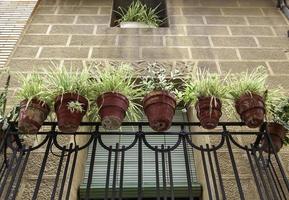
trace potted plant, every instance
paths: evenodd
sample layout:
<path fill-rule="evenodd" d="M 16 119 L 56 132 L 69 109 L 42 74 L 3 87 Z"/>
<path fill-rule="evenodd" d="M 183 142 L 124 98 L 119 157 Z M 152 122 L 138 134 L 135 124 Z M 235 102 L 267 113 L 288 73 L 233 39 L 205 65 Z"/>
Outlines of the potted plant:
<path fill-rule="evenodd" d="M 166 67 L 160 64 L 154 63 L 149 65 L 147 68 L 146 76 L 141 77 L 141 84 L 145 93 L 143 100 L 143 108 L 145 113 L 147 117 L 151 128 L 156 131 L 165 131 L 170 128 L 177 104 L 178 99 L 177 98 L 178 89 L 177 82 L 179 80 L 181 80 L 180 73 L 177 69 L 168 73 Z"/>
<path fill-rule="evenodd" d="M 266 100 L 267 106 L 267 115 L 270 121 L 271 122 L 267 122 L 266 127 L 266 132 L 270 135 L 273 147 L 275 151 L 275 152 L 279 152 L 283 145 L 288 145 L 289 143 L 289 137 L 285 135 L 288 132 L 289 128 L 289 103 L 288 98 L 284 96 L 285 95 L 277 90 L 274 91 L 268 94 L 267 101 Z M 273 150 L 269 148 L 269 144 L 267 138 L 264 137 L 262 140 L 262 149 L 266 152 L 268 153 L 269 151 L 273 152 Z"/>
<path fill-rule="evenodd" d="M 51 100 L 50 96 L 44 85 L 43 76 L 39 74 L 34 73 L 26 75 L 20 74 L 18 76 L 21 86 L 17 92 L 17 97 L 21 100 L 20 105 L 20 110 L 18 124 L 18 128 L 20 132 L 36 134 L 39 130 L 46 119 L 50 111 Z"/>
<path fill-rule="evenodd" d="M 120 11 L 113 11 L 116 12 L 120 17 L 120 19 L 116 21 L 120 26 L 122 28 L 155 28 L 159 26 L 163 21 L 159 18 L 158 14 L 160 11 L 156 12 L 160 4 L 156 7 L 154 8 L 150 8 L 145 4 L 141 3 L 140 0 L 134 0 L 127 9 L 120 7 L 117 9 Z"/>
<path fill-rule="evenodd" d="M 55 65 L 49 68 L 49 71 L 46 71 L 47 76 L 46 80 L 46 84 L 48 85 L 50 92 L 54 100 L 54 107 L 58 123 L 58 127 L 62 132 L 67 133 L 71 133 L 76 132 L 80 124 L 88 109 L 89 105 L 89 92 L 90 88 L 89 81 L 90 76 L 88 68 L 84 67 L 80 70 L 73 71 L 71 66 L 69 70 L 64 66 L 60 67 Z"/>
<path fill-rule="evenodd" d="M 104 67 L 100 64 L 94 64 L 91 71 L 92 80 L 91 81 L 91 86 L 93 93 L 96 98 L 96 103 L 99 109 L 99 115 L 103 127 L 110 130 L 119 128 L 126 115 L 127 115 L 130 120 L 137 120 L 140 116 L 141 111 L 140 106 L 136 101 L 140 99 L 142 92 L 141 88 L 137 88 L 136 81 L 134 78 L 133 71 L 134 69 L 128 64 L 121 63 L 121 64 L 115 66 L 108 62 L 105 62 Z"/>
<path fill-rule="evenodd" d="M 186 81 L 186 86 L 182 96 L 183 96 L 183 99 L 187 106 L 194 105 L 197 112 L 197 116 L 203 128 L 208 129 L 213 129 L 218 125 L 220 117 L 222 116 L 222 102 L 227 99 L 228 88 L 226 85 L 226 78 L 222 80 L 218 74 L 212 74 L 205 70 L 204 71 L 196 69 L 191 78 Z"/>
<path fill-rule="evenodd" d="M 251 128 L 255 128 L 259 127 L 264 121 L 266 111 L 265 106 L 264 94 L 267 89 L 266 81 L 267 75 L 266 69 L 262 65 L 256 69 L 251 72 L 252 73 L 246 72 L 242 72 L 242 73 L 231 76 L 230 83 L 230 95 L 234 102 L 236 110 L 240 117 L 242 121 L 244 121 L 247 126 Z"/>

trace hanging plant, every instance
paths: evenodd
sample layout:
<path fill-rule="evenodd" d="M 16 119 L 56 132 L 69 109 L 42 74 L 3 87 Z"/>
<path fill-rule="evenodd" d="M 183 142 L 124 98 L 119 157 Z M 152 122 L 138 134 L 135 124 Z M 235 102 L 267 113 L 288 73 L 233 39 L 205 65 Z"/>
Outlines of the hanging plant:
<path fill-rule="evenodd" d="M 143 99 L 143 105 L 144 111 L 148 119 L 151 128 L 156 131 L 165 131 L 169 129 L 171 125 L 172 121 L 174 115 L 178 100 L 176 95 L 178 92 L 178 86 L 177 81 L 182 80 L 180 72 L 177 70 L 172 71 L 168 71 L 165 66 L 157 63 L 152 63 L 147 67 L 146 76 L 141 76 L 141 85 L 146 94 Z"/>
<path fill-rule="evenodd" d="M 185 89 L 182 95 L 183 99 L 187 106 L 194 105 L 197 112 L 197 116 L 201 123 L 202 127 L 209 129 L 213 129 L 218 125 L 220 117 L 222 116 L 222 102 L 227 100 L 228 88 L 226 84 L 226 78 L 221 79 L 220 75 L 216 74 L 212 74 L 205 70 L 200 70 L 195 68 L 190 79 L 187 80 L 185 84 Z"/>
<path fill-rule="evenodd" d="M 128 8 L 128 9 L 122 8 L 124 7 L 119 7 L 118 10 L 114 11 L 116 13 L 120 16 L 120 19 L 116 21 L 120 26 L 122 28 L 154 28 L 158 27 L 162 22 L 163 24 L 163 20 L 160 19 L 158 15 L 161 11 L 157 11 L 158 7 L 159 8 L 160 4 L 154 8 L 150 8 L 145 4 L 138 0 L 132 2 Z"/>
<path fill-rule="evenodd" d="M 268 120 L 271 121 L 267 123 L 266 130 L 269 135 L 271 138 L 272 144 L 275 151 L 275 152 L 279 152 L 283 145 L 288 145 L 289 137 L 285 135 L 288 132 L 289 128 L 289 104 L 288 99 L 280 89 L 278 90 L 279 89 L 268 92 L 266 96 L 267 114 Z M 266 152 L 273 152 L 273 151 L 272 147 L 270 150 L 269 146 L 270 146 L 268 141 L 266 137 L 265 136 L 262 140 L 262 149 Z"/>
<path fill-rule="evenodd" d="M 50 67 L 48 71 L 46 71 L 47 78 L 46 79 L 46 83 L 54 100 L 54 107 L 56 115 L 58 122 L 58 126 L 61 131 L 65 133 L 71 133 L 76 132 L 80 124 L 88 109 L 89 105 L 89 89 L 90 91 L 89 79 L 90 77 L 88 68 L 84 67 L 80 70 L 73 71 L 71 66 L 69 70 L 64 66 L 57 66 L 53 64 L 53 67 Z"/>
<path fill-rule="evenodd" d="M 90 82 L 93 93 L 99 110 L 98 112 L 101 119 L 102 125 L 105 129 L 118 129 L 127 114 L 129 120 L 134 121 L 138 120 L 140 116 L 141 111 L 140 106 L 137 102 L 140 98 L 143 92 L 142 92 L 141 88 L 137 88 L 136 81 L 133 74 L 133 69 L 130 65 L 122 63 L 118 65 L 114 66 L 110 62 L 105 62 L 104 67 L 100 64 L 94 64 L 91 70 L 92 79 Z"/>
<path fill-rule="evenodd" d="M 21 99 L 20 106 L 20 111 L 19 115 L 18 128 L 20 132 L 36 134 L 39 130 L 46 119 L 50 111 L 50 107 L 52 102 L 51 96 L 45 86 L 44 80 L 43 79 L 43 75 L 33 73 L 25 75 L 23 74 L 18 74 L 18 76 L 21 86 L 17 92 L 17 96 L 20 101 Z"/>
<path fill-rule="evenodd" d="M 259 127 L 264 121 L 266 111 L 264 97 L 265 92 L 267 89 L 266 81 L 267 75 L 266 69 L 262 66 L 261 66 L 256 69 L 251 72 L 252 73 L 246 72 L 242 72 L 242 73 L 231 76 L 230 81 L 230 95 L 234 102 L 236 111 L 240 116 L 241 120 L 244 121 L 247 126 L 251 128 L 255 128 Z"/>

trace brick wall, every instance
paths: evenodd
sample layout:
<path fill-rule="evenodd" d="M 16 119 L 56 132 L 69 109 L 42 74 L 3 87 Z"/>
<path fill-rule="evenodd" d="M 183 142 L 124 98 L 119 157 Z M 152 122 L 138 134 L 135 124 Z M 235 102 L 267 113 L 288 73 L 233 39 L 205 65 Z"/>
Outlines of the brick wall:
<path fill-rule="evenodd" d="M 133 29 L 127 30 L 109 27 L 112 4 L 112 0 L 42 0 L 36 10 L 26 30 L 13 55 L 7 64 L 11 72 L 27 72 L 47 67 L 51 59 L 60 64 L 66 64 L 78 67 L 84 65 L 93 60 L 126 60 L 134 62 L 143 60 L 164 62 L 171 67 L 184 68 L 185 63 L 197 63 L 199 67 L 208 68 L 214 72 L 222 73 L 230 71 L 237 72 L 255 68 L 259 65 L 266 66 L 270 74 L 269 82 L 272 86 L 281 85 L 288 89 L 289 61 L 289 41 L 287 37 L 288 21 L 275 6 L 276 2 L 268 0 L 167 0 L 170 28 L 148 29 Z M 251 177 L 248 177 L 245 170 L 242 176 L 247 189 L 250 190 Z M 224 174 L 225 182 L 229 185 L 235 184 L 234 179 Z M 283 148 L 280 154 L 285 158 L 289 157 L 288 148 Z M 12 79 L 12 87 L 17 87 L 17 81 Z M 230 192 L 230 199 L 234 199 L 236 193 Z M 289 164 L 283 163 L 288 173 L 289 173 Z M 242 162 L 242 156 L 238 156 L 238 163 Z M 207 138 L 213 143 L 217 138 Z M 12 97 L 10 103 L 16 103 Z M 222 166 L 226 169 L 230 169 L 230 166 Z M 135 66 L 141 68 L 142 64 Z M 254 195 L 254 191 L 249 194 Z"/>

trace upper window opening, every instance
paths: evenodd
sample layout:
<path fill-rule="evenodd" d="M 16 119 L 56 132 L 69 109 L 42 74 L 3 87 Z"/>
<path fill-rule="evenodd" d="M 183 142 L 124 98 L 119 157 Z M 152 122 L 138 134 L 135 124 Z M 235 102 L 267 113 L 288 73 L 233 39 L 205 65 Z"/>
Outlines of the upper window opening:
<path fill-rule="evenodd" d="M 111 27 L 119 26 L 123 28 L 146 28 L 165 27 L 169 27 L 167 16 L 167 11 L 166 0 L 113 0 L 113 8 L 111 20 Z"/>

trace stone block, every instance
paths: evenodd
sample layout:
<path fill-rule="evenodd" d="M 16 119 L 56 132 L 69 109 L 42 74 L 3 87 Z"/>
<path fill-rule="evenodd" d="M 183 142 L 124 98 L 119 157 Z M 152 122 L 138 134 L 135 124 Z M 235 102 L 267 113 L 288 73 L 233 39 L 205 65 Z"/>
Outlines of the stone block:
<path fill-rule="evenodd" d="M 262 10 L 266 17 L 267 16 L 281 16 L 282 14 L 280 10 L 281 9 L 275 8 L 262 8 Z"/>
<path fill-rule="evenodd" d="M 226 15 L 237 15 L 252 16 L 256 15 L 259 16 L 263 15 L 261 11 L 261 9 L 257 8 L 222 8 L 222 10 L 225 16 Z"/>
<path fill-rule="evenodd" d="M 36 47 L 17 47 L 17 48 L 14 53 L 13 56 L 15 58 L 34 58 L 36 55 L 38 51 L 38 48 Z"/>
<path fill-rule="evenodd" d="M 112 8 L 110 7 L 100 7 L 100 12 L 99 10 L 100 15 L 110 15 L 112 12 Z"/>
<path fill-rule="evenodd" d="M 94 29 L 94 26 L 92 25 L 53 25 L 50 31 L 50 34 L 92 34 Z"/>
<path fill-rule="evenodd" d="M 191 54 L 193 59 L 198 59 L 205 60 L 210 59 L 217 60 L 222 59 L 226 60 L 227 59 L 238 59 L 236 52 L 234 49 L 226 48 L 191 48 Z"/>
<path fill-rule="evenodd" d="M 97 0 L 99 1 L 91 0 L 84 0 L 81 5 L 85 6 L 89 5 L 88 6 L 92 5 L 99 6 L 110 6 L 111 8 L 112 4 L 112 0 L 106 0 L 108 1 L 102 0 Z"/>
<path fill-rule="evenodd" d="M 212 37 L 212 41 L 214 46 L 217 47 L 256 47 L 257 45 L 253 37 L 221 37 L 217 36 L 219 37 Z"/>
<path fill-rule="evenodd" d="M 269 64 L 274 74 L 289 74 L 289 61 L 287 62 L 269 62 Z"/>
<path fill-rule="evenodd" d="M 258 35 L 271 36 L 273 35 L 273 31 L 272 30 L 270 27 L 260 26 L 231 26 L 229 27 L 233 35 L 253 35 L 251 36 Z"/>
<path fill-rule="evenodd" d="M 243 0 L 239 2 L 240 6 L 243 7 L 274 7 L 276 6 L 274 2 L 273 1 L 263 0 L 258 0 L 251 2 L 253 1 L 247 0 Z"/>
<path fill-rule="evenodd" d="M 190 35 L 229 35 L 228 29 L 224 26 L 187 26 L 186 28 L 187 30 L 187 34 Z"/>
<path fill-rule="evenodd" d="M 233 0 L 203 0 L 199 2 L 202 4 L 200 5 L 207 7 L 238 7 L 237 1 Z"/>
<path fill-rule="evenodd" d="M 242 59 L 251 60 L 272 60 L 287 59 L 285 53 L 279 50 L 273 49 L 264 49 L 266 48 L 258 49 L 253 48 L 251 49 L 239 49 L 240 54 Z"/>
<path fill-rule="evenodd" d="M 139 48 L 127 47 L 104 47 L 100 48 L 94 48 L 92 54 L 92 58 L 112 59 L 139 59 Z"/>
<path fill-rule="evenodd" d="M 272 88 L 278 88 L 276 87 L 280 86 L 287 89 L 288 87 L 289 89 L 288 75 L 279 75 L 275 76 L 270 76 L 268 79 L 269 87 Z"/>
<path fill-rule="evenodd" d="M 245 25 L 246 23 L 245 19 L 242 17 L 231 17 L 215 16 L 206 16 L 206 20 L 208 24 L 216 24 L 233 25 Z"/>
<path fill-rule="evenodd" d="M 8 65 L 10 71 L 12 72 L 16 72 L 22 70 L 27 72 L 32 71 L 43 71 L 43 69 L 47 69 L 50 66 L 52 66 L 52 62 L 53 62 L 58 65 L 61 62 L 58 60 L 52 60 L 46 59 L 48 60 L 30 59 L 11 59 Z"/>
<path fill-rule="evenodd" d="M 273 28 L 275 33 L 279 36 L 288 37 L 289 26 L 274 26 Z"/>
<path fill-rule="evenodd" d="M 200 4 L 198 0 L 189 0 L 191 1 L 183 0 L 168 0 L 167 3 L 169 7 L 180 6 L 199 6 Z"/>
<path fill-rule="evenodd" d="M 121 46 L 163 46 L 163 40 L 161 36 L 126 36 L 119 36 L 118 41 L 118 45 Z"/>
<path fill-rule="evenodd" d="M 47 32 L 49 25 L 30 25 L 26 31 L 26 33 L 31 34 L 45 34 Z"/>
<path fill-rule="evenodd" d="M 283 17 L 247 17 L 248 21 L 250 25 L 287 25 L 287 23 Z"/>
<path fill-rule="evenodd" d="M 266 68 L 266 63 L 264 62 L 256 62 L 250 61 L 252 62 L 244 61 L 240 61 L 236 62 L 228 61 L 221 61 L 220 63 L 219 61 L 220 68 L 222 73 L 229 73 L 227 72 L 234 73 L 238 73 L 247 71 L 251 71 L 255 69 L 259 66 L 265 66 Z"/>
<path fill-rule="evenodd" d="M 79 16 L 77 20 L 77 24 L 95 24 L 93 25 L 98 24 L 109 24 L 110 17 L 106 15 L 103 15 L 99 16 Z"/>
<path fill-rule="evenodd" d="M 21 41 L 20 45 L 25 45 L 44 46 L 48 46 L 66 45 L 68 38 L 68 36 L 60 35 L 52 35 L 54 36 L 48 35 L 25 35 Z"/>
<path fill-rule="evenodd" d="M 74 20 L 75 16 L 59 15 L 35 15 L 32 19 L 32 24 L 72 24 Z"/>
<path fill-rule="evenodd" d="M 257 38 L 261 47 L 269 47 L 284 48 L 288 48 L 289 46 L 289 41 L 288 37 L 259 37 Z"/>
<path fill-rule="evenodd" d="M 170 26 L 169 28 L 165 28 L 161 27 L 156 29 L 148 28 L 146 28 L 140 29 L 140 34 L 145 35 L 185 35 L 185 31 L 183 26 Z"/>
<path fill-rule="evenodd" d="M 54 47 L 56 48 L 50 47 L 44 47 L 40 55 L 40 58 L 88 58 L 88 54 L 89 48 L 77 47 Z"/>
<path fill-rule="evenodd" d="M 143 48 L 142 51 L 142 58 L 145 59 L 189 59 L 189 52 L 187 48 Z"/>
<path fill-rule="evenodd" d="M 198 36 L 165 36 L 166 46 L 189 46 L 193 47 L 208 46 L 206 47 L 210 46 L 209 40 L 208 37 Z"/>
<path fill-rule="evenodd" d="M 65 6 L 67 7 L 59 7 L 58 14 L 98 14 L 99 10 L 99 8 L 97 7 L 88 7 L 90 6 L 85 7 L 81 6 L 69 7 Z"/>
<path fill-rule="evenodd" d="M 103 36 L 85 35 L 86 36 L 80 35 L 73 35 L 71 39 L 70 46 L 106 46 L 112 46 L 116 44 L 116 36 Z"/>
<path fill-rule="evenodd" d="M 170 7 L 169 9 L 168 7 L 168 11 L 169 15 L 181 15 L 181 8 L 177 7 Z"/>
<path fill-rule="evenodd" d="M 35 14 L 54 14 L 56 10 L 57 7 L 55 6 L 48 6 L 50 7 L 46 6 L 40 6 L 36 9 Z"/>
<path fill-rule="evenodd" d="M 198 61 L 197 63 L 197 67 L 201 69 L 202 70 L 207 70 L 212 73 L 219 73 L 218 71 L 218 67 L 216 62 L 212 61 Z"/>
<path fill-rule="evenodd" d="M 196 7 L 198 8 L 190 7 L 183 7 L 182 10 L 183 14 L 186 15 L 221 15 L 221 10 L 218 8 L 208 8 Z"/>
<path fill-rule="evenodd" d="M 124 35 L 122 34 L 129 35 L 138 35 L 140 30 L 136 28 L 125 29 L 117 27 L 110 27 L 107 25 L 98 25 L 97 27 L 96 34 L 113 34 Z"/>
<path fill-rule="evenodd" d="M 169 19 L 170 24 L 191 24 L 189 25 L 196 24 L 204 24 L 204 22 L 201 16 L 170 16 Z"/>
<path fill-rule="evenodd" d="M 80 0 L 65 0 L 61 1 L 57 0 L 44 0 L 40 2 L 40 5 L 50 6 L 63 5 L 71 6 L 74 5 L 78 5 L 80 4 Z"/>

